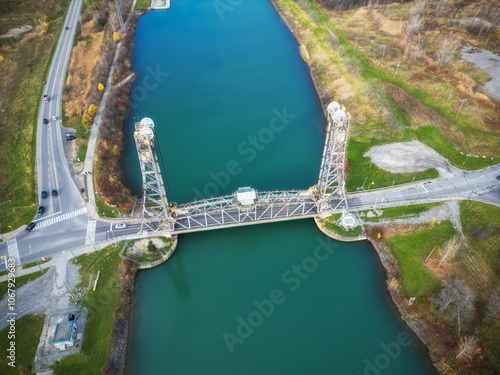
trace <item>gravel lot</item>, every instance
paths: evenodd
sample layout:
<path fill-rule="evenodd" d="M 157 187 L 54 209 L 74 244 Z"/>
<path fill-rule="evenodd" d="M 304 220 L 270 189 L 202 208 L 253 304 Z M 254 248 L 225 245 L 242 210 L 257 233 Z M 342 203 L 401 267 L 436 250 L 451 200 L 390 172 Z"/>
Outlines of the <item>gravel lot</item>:
<path fill-rule="evenodd" d="M 461 57 L 467 61 L 477 66 L 488 73 L 492 79 L 483 86 L 483 88 L 488 95 L 500 101 L 500 56 L 496 55 L 489 51 L 480 49 L 473 47 L 464 47 L 461 51 Z"/>
<path fill-rule="evenodd" d="M 451 166 L 447 160 L 430 147 L 418 141 L 410 141 L 412 142 L 395 143 L 372 147 L 364 156 L 370 157 L 374 163 L 380 168 L 393 173 L 401 173 L 418 172 L 430 168 L 436 168 L 439 172 L 441 176 L 458 176 L 463 174 L 463 171 Z"/>
<path fill-rule="evenodd" d="M 35 280 L 28 283 L 16 291 L 15 312 L 17 312 L 16 320 L 24 316 L 22 315 L 41 312 L 45 313 L 65 310 L 69 308 L 69 300 L 70 296 L 64 284 L 65 282 L 70 290 L 79 283 L 79 278 L 78 270 L 80 266 L 71 264 L 72 255 L 70 253 L 66 254 L 62 253 L 53 258 L 56 262 L 55 266 L 51 267 L 44 275 Z M 8 308 L 6 297 L 0 303 L 0 316 L 7 316 Z M 7 318 L 0 320 L 0 330 L 6 327 L 7 323 Z"/>

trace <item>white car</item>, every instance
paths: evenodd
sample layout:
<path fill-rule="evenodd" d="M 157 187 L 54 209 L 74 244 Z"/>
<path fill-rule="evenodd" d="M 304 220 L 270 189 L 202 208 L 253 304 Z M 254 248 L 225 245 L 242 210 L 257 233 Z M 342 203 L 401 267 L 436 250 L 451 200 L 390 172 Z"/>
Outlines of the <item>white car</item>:
<path fill-rule="evenodd" d="M 55 117 L 54 115 L 52 118 L 52 121 L 56 121 L 57 119 L 56 115 Z"/>
<path fill-rule="evenodd" d="M 123 229 L 127 228 L 127 224 L 123 223 L 121 224 L 117 224 L 115 225 L 115 229 Z"/>

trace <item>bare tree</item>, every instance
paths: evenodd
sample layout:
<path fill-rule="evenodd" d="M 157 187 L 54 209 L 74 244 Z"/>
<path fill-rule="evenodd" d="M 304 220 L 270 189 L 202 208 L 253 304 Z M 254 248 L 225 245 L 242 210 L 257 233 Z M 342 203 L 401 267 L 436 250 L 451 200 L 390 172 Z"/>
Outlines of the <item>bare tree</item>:
<path fill-rule="evenodd" d="M 405 26 L 405 28 L 409 36 L 411 36 L 419 34 L 421 30 L 424 23 L 424 22 L 421 16 L 417 14 L 413 16 L 410 20 Z"/>
<path fill-rule="evenodd" d="M 443 251 L 444 253 L 438 265 L 439 266 L 449 257 L 451 257 L 455 255 L 459 249 L 462 243 L 462 241 L 458 236 L 454 236 L 454 237 L 445 243 Z"/>
<path fill-rule="evenodd" d="M 483 322 L 487 320 L 495 317 L 499 315 L 500 315 L 500 290 L 495 290 L 497 291 L 492 292 L 490 296 L 486 305 L 485 316 L 483 319 Z"/>
<path fill-rule="evenodd" d="M 472 360 L 477 349 L 477 338 L 474 336 L 465 336 L 460 338 L 459 343 L 459 354 L 457 355 L 457 359 L 468 361 Z"/>
<path fill-rule="evenodd" d="M 426 0 L 416 0 L 415 3 L 414 7 L 410 10 L 411 14 L 415 16 L 422 16 L 424 12 L 427 2 Z"/>
<path fill-rule="evenodd" d="M 437 0 L 437 4 L 436 2 L 435 9 L 436 15 L 440 16 L 444 16 L 448 11 L 450 7 L 450 1 L 448 0 Z"/>
<path fill-rule="evenodd" d="M 450 320 L 455 321 L 457 325 L 458 336 L 460 337 L 463 325 L 468 326 L 475 314 L 475 308 L 474 304 L 475 300 L 475 296 L 473 292 L 465 283 L 462 279 L 456 278 L 444 280 L 444 287 L 442 291 L 438 293 L 434 299 L 434 303 L 437 304 L 441 311 L 445 312 Z"/>
<path fill-rule="evenodd" d="M 452 60 L 454 55 L 457 51 L 459 44 L 454 38 L 448 37 L 442 41 L 440 49 L 437 54 L 437 65 L 440 69 L 444 68 L 448 66 Z"/>

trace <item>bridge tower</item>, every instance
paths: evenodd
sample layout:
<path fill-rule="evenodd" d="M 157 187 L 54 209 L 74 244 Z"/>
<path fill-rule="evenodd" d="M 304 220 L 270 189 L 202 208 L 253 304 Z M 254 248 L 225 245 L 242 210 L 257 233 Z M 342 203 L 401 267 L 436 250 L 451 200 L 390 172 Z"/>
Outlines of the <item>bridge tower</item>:
<path fill-rule="evenodd" d="M 141 220 L 142 218 L 141 231 L 144 225 L 155 231 L 161 227 L 166 225 L 169 229 L 173 229 L 172 219 L 166 193 L 164 186 L 155 143 L 155 136 L 154 123 L 152 119 L 146 117 L 139 122 L 135 122 L 135 128 L 134 137 L 139 159 L 142 177 L 142 190 L 143 194 Z"/>
<path fill-rule="evenodd" d="M 346 192 L 345 185 L 345 178 L 348 166 L 346 156 L 348 138 L 351 119 L 350 114 L 345 112 L 345 108 L 341 108 L 340 104 L 334 101 L 328 105 L 327 109 L 328 117 L 328 122 L 326 132 L 325 142 L 317 186 L 317 203 L 319 212 L 323 212 L 330 209 L 347 208 Z"/>

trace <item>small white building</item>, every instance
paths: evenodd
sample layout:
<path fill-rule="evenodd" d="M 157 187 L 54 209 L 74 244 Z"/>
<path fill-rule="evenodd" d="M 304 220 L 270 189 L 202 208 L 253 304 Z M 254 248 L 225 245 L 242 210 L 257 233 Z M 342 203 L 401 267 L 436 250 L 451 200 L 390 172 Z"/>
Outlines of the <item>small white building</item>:
<path fill-rule="evenodd" d="M 236 192 L 236 199 L 238 203 L 239 204 L 243 206 L 247 206 L 255 204 L 257 201 L 257 194 L 255 190 L 253 188 L 249 187 L 240 187 Z"/>

